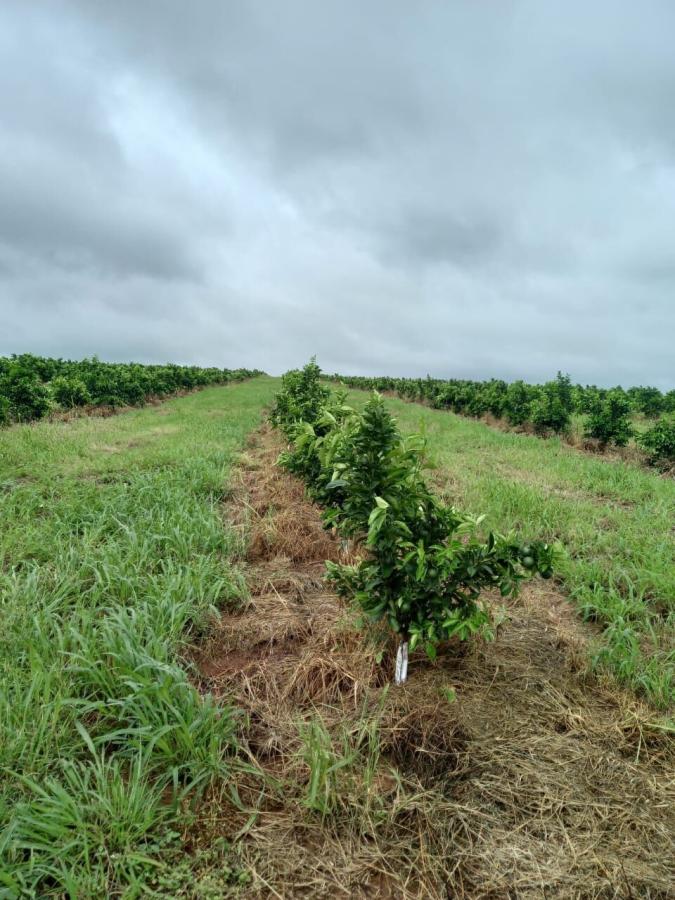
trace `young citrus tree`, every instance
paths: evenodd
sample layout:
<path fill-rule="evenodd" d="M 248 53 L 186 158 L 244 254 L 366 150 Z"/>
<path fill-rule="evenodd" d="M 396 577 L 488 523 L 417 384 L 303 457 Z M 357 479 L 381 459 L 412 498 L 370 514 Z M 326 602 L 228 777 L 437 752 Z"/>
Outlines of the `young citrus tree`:
<path fill-rule="evenodd" d="M 489 626 L 488 610 L 479 598 L 484 588 L 498 588 L 503 596 L 514 594 L 523 578 L 538 571 L 545 578 L 551 577 L 554 558 L 553 548 L 539 541 L 522 547 L 516 540 L 491 533 L 485 540 L 476 536 L 479 523 L 443 503 L 430 492 L 423 477 L 423 442 L 419 436 L 402 437 L 379 395 L 374 394 L 361 414 L 349 408 L 341 395 L 326 404 L 310 423 L 292 420 L 293 447 L 280 458 L 283 465 L 304 478 L 313 497 L 326 506 L 325 523 L 364 543 L 368 553 L 360 563 L 350 566 L 327 562 L 328 574 L 339 594 L 356 601 L 371 619 L 383 621 L 398 635 L 397 682 L 406 681 L 408 649 L 421 645 L 432 658 L 440 642 L 454 636 L 464 639 Z M 295 376 L 285 383 L 294 396 L 277 403 L 275 410 L 295 409 L 306 401 L 296 394 L 300 380 Z M 308 401 L 315 394 L 319 374 L 307 372 L 303 382 Z"/>
<path fill-rule="evenodd" d="M 520 379 L 510 384 L 507 389 L 504 407 L 504 410 L 508 423 L 515 426 L 521 426 L 529 420 L 531 415 L 531 405 L 535 395 L 535 390 Z"/>
<path fill-rule="evenodd" d="M 531 420 L 537 433 L 544 434 L 551 432 L 563 434 L 568 431 L 573 405 L 572 387 L 570 377 L 559 372 L 555 380 L 548 382 L 541 387 L 539 395 L 533 402 L 531 408 Z"/>
<path fill-rule="evenodd" d="M 0 379 L 0 394 L 5 397 L 9 405 L 10 417 L 19 422 L 28 422 L 46 415 L 52 406 L 49 390 L 40 380 L 37 374 L 20 363 L 12 362 Z"/>
<path fill-rule="evenodd" d="M 589 414 L 585 432 L 586 436 L 598 440 L 603 450 L 609 443 L 618 446 L 625 446 L 633 434 L 633 429 L 630 422 L 631 405 L 625 393 L 615 389 L 603 393 L 597 392 L 595 397 L 590 400 L 588 407 Z"/>
<path fill-rule="evenodd" d="M 638 437 L 638 444 L 649 453 L 651 463 L 659 465 L 675 465 L 675 421 L 670 421 L 666 419 L 662 419 L 649 429 Z"/>
<path fill-rule="evenodd" d="M 83 406 L 90 402 L 91 398 L 85 384 L 81 379 L 74 376 L 65 376 L 61 375 L 55 377 L 51 382 L 51 388 L 52 394 L 56 402 L 62 406 L 68 408 Z"/>
<path fill-rule="evenodd" d="M 663 409 L 663 396 L 658 388 L 650 386 L 636 386 L 628 389 L 627 394 L 634 405 L 637 411 L 642 413 L 648 418 L 657 418 Z"/>
<path fill-rule="evenodd" d="M 540 542 L 522 547 L 515 541 L 492 533 L 483 541 L 475 535 L 479 522 L 440 502 L 429 490 L 422 476 L 421 440 L 416 436 L 403 440 L 379 396 L 375 395 L 369 402 L 340 458 L 335 461 L 337 479 L 344 497 L 342 507 L 331 516 L 342 530 L 364 538 L 369 554 L 354 567 L 328 563 L 329 575 L 341 595 L 354 598 L 371 619 L 384 620 L 399 637 L 399 679 L 404 681 L 408 647 L 413 651 L 419 643 L 433 659 L 439 643 L 454 636 L 464 639 L 489 625 L 488 609 L 479 601 L 482 590 L 496 586 L 504 597 L 515 593 L 522 578 L 538 570 L 547 578 L 552 574 L 553 550 Z"/>
<path fill-rule="evenodd" d="M 282 428 L 289 437 L 293 436 L 298 427 L 303 423 L 314 424 L 319 418 L 330 395 L 330 389 L 321 382 L 321 371 L 314 358 L 304 368 L 287 372 L 282 378 L 282 390 L 277 394 L 275 404 L 270 417 L 273 424 Z"/>

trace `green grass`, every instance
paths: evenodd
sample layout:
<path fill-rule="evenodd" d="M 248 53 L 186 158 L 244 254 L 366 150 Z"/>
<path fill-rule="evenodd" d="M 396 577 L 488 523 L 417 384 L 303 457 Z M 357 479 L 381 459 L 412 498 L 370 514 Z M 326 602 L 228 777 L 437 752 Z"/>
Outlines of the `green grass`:
<path fill-rule="evenodd" d="M 189 813 L 185 800 L 226 776 L 236 760 L 237 713 L 199 695 L 179 662 L 181 647 L 204 627 L 212 608 L 240 601 L 245 589 L 232 559 L 238 539 L 224 528 L 219 503 L 227 491 L 228 469 L 246 434 L 256 426 L 277 385 L 273 379 L 261 378 L 241 384 L 214 388 L 108 419 L 92 418 L 66 423 L 41 423 L 0 430 L 0 721 L 0 896 L 38 895 L 43 896 L 146 896 L 152 883 L 175 895 L 167 871 Z"/>
<path fill-rule="evenodd" d="M 675 684 L 674 628 L 675 624 L 675 481 L 625 462 L 595 458 L 565 445 L 562 441 L 501 432 L 473 420 L 396 399 L 387 400 L 404 431 L 425 430 L 436 474 L 454 503 L 466 512 L 487 514 L 487 526 L 499 531 L 515 530 L 530 539 L 561 540 L 568 554 L 557 577 L 584 617 L 601 624 L 603 631 L 595 657 L 596 665 L 607 668 L 662 709 L 673 703 Z M 350 392 L 358 404 L 364 402 L 364 392 Z"/>

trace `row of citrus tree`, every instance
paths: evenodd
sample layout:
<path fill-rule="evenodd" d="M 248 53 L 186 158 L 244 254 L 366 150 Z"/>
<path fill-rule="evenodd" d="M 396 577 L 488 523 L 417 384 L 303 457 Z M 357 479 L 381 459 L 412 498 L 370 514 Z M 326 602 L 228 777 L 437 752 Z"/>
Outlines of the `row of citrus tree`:
<path fill-rule="evenodd" d="M 601 449 L 611 445 L 624 447 L 633 436 L 654 462 L 675 462 L 675 390 L 663 393 L 654 387 L 633 387 L 626 390 L 620 387 L 609 389 L 573 384 L 569 376 L 559 373 L 554 380 L 541 385 L 529 384 L 521 380 L 510 383 L 497 379 L 482 381 L 349 376 L 334 375 L 334 379 L 356 388 L 394 392 L 404 399 L 425 402 L 437 409 L 448 409 L 458 414 L 479 417 L 489 414 L 515 427 L 528 426 L 539 435 L 568 433 L 573 414 L 584 415 L 584 435 L 596 441 Z M 645 431 L 637 432 L 631 420 L 636 415 L 659 420 Z"/>
<path fill-rule="evenodd" d="M 95 357 L 79 361 L 47 358 L 28 354 L 0 357 L 0 425 L 15 422 L 27 422 L 42 418 L 55 409 L 68 409 L 76 407 L 97 406 L 117 407 L 143 404 L 151 397 L 163 397 L 182 391 L 209 385 L 238 381 L 260 374 L 259 370 L 207 368 L 173 365 L 144 365 L 136 363 L 105 363 Z"/>
<path fill-rule="evenodd" d="M 323 521 L 346 537 L 364 543 L 368 553 L 355 565 L 327 563 L 330 578 L 340 594 L 356 601 L 371 619 L 383 622 L 399 636 L 396 681 L 406 681 L 408 649 L 421 645 L 432 659 L 440 642 L 457 635 L 461 640 L 479 631 L 490 635 L 490 615 L 480 596 L 484 588 L 498 588 L 503 596 L 515 595 L 523 578 L 536 573 L 550 579 L 557 550 L 541 541 L 523 545 L 513 537 L 490 533 L 485 540 L 476 535 L 481 519 L 472 519 L 433 496 L 423 477 L 424 444 L 420 435 L 402 436 L 379 394 L 374 393 L 361 413 L 346 404 L 346 393 L 332 391 L 322 382 L 319 368 L 314 361 L 285 375 L 272 414 L 272 422 L 284 432 L 290 444 L 280 461 L 288 470 L 304 479 L 312 498 L 324 507 Z"/>

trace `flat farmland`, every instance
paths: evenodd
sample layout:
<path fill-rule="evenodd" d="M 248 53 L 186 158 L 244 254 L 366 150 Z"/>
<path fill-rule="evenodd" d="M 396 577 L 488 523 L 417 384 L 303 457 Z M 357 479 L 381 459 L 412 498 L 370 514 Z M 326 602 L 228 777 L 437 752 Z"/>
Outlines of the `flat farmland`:
<path fill-rule="evenodd" d="M 325 526 L 301 480 L 277 464 L 289 441 L 267 419 L 281 380 L 262 376 L 110 416 L 12 426 L 0 432 L 0 596 L 4 628 L 0 640 L 0 883 L 3 896 L 100 897 L 555 897 L 670 896 L 674 797 L 672 723 L 673 481 L 628 463 L 583 455 L 559 441 L 504 433 L 444 411 L 386 398 L 402 432 L 422 431 L 426 439 L 425 475 L 434 493 L 473 515 L 486 514 L 478 530 L 514 531 L 519 540 L 560 542 L 564 550 L 550 580 L 528 580 L 517 597 L 487 596 L 496 620 L 494 640 L 446 641 L 433 659 L 414 649 L 406 685 L 392 685 L 395 645 L 325 581 L 325 564 L 358 562 L 358 550 Z M 349 401 L 360 410 L 369 396 L 353 390 Z"/>

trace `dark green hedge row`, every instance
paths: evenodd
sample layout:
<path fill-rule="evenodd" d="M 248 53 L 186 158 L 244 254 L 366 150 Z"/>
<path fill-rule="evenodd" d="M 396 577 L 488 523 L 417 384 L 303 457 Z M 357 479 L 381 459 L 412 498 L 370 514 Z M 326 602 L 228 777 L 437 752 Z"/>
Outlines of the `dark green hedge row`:
<path fill-rule="evenodd" d="M 668 419 L 675 410 L 675 390 L 663 393 L 654 387 L 613 388 L 609 389 L 573 384 L 569 376 L 559 373 L 555 379 L 540 385 L 517 381 L 510 384 L 502 380 L 477 381 L 452 379 L 373 377 L 335 375 L 334 379 L 354 388 L 394 392 L 404 399 L 425 402 L 434 408 L 447 409 L 459 414 L 477 417 L 489 414 L 514 426 L 530 426 L 537 434 L 564 433 L 569 429 L 572 414 L 585 415 L 585 434 L 598 442 L 601 448 L 611 445 L 625 446 L 631 437 L 636 436 L 638 442 L 650 455 L 654 461 L 675 461 L 675 424 Z M 666 418 L 642 435 L 636 435 L 630 419 L 637 413 L 655 420 L 663 414 Z"/>
<path fill-rule="evenodd" d="M 88 406 L 117 408 L 122 406 L 141 405 L 150 398 L 161 397 L 204 386 L 239 381 L 262 374 L 259 370 L 206 368 L 170 364 L 160 365 L 145 365 L 137 363 L 105 363 L 96 358 L 75 361 L 41 357 L 30 354 L 0 357 L 0 425 L 15 422 L 28 422 L 42 418 L 54 410 Z"/>

